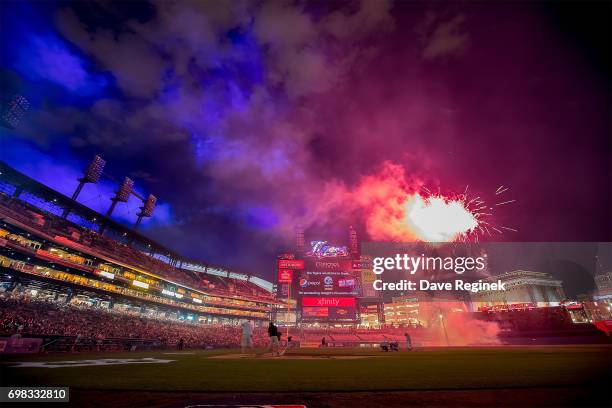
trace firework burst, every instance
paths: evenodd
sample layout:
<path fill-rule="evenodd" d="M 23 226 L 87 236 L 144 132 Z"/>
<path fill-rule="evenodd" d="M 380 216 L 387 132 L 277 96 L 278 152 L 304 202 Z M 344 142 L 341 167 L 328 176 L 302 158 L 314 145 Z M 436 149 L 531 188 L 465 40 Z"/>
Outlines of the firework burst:
<path fill-rule="evenodd" d="M 420 193 L 409 196 L 404 206 L 405 210 L 404 221 L 421 241 L 432 242 L 447 242 L 456 241 L 475 230 L 479 226 L 478 213 L 471 212 L 466 205 L 465 200 L 459 197 L 445 197 L 440 194 L 423 195 Z"/>
<path fill-rule="evenodd" d="M 403 167 L 392 163 L 386 163 L 378 174 L 365 177 L 351 197 L 365 212 L 366 226 L 372 239 L 406 242 L 449 242 L 478 241 L 481 237 L 490 236 L 508 231 L 517 231 L 512 228 L 495 224 L 494 212 L 498 208 L 516 201 L 505 197 L 509 188 L 502 185 L 495 192 L 495 203 L 489 204 L 479 196 L 470 197 L 467 186 L 461 194 L 444 194 L 439 191 L 433 192 L 424 187 L 420 179 L 407 177 Z"/>

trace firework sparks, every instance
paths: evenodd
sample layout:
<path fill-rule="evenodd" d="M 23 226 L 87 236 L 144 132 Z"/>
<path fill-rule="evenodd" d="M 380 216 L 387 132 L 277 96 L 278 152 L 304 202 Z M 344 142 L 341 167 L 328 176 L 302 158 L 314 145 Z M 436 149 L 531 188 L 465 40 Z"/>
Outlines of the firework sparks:
<path fill-rule="evenodd" d="M 498 234 L 508 231 L 517 232 L 513 228 L 494 224 L 494 208 L 514 203 L 514 199 L 505 200 L 489 205 L 481 196 L 468 197 L 468 187 L 460 194 L 444 195 L 439 190 L 435 193 L 423 186 L 420 180 L 406 178 L 403 167 L 387 163 L 379 174 L 366 177 L 354 193 L 355 200 L 366 212 L 366 226 L 372 239 L 409 242 L 416 241 L 433 242 L 478 241 L 480 236 Z M 496 198 L 508 191 L 509 187 L 501 185 L 495 192 Z"/>
<path fill-rule="evenodd" d="M 418 240 L 428 242 L 447 242 L 472 240 L 478 241 L 480 236 L 485 235 L 492 236 L 491 231 L 501 234 L 505 231 L 518 232 L 514 228 L 492 224 L 494 207 L 502 206 L 516 202 L 514 199 L 498 202 L 490 206 L 479 196 L 467 199 L 468 185 L 462 194 L 445 196 L 440 193 L 432 194 L 430 190 L 422 188 L 420 193 L 409 197 L 406 203 L 405 223 L 414 231 Z M 510 189 L 509 187 L 501 186 L 495 192 L 496 197 Z"/>
<path fill-rule="evenodd" d="M 498 187 L 495 193 L 497 195 L 501 194 L 508 190 L 509 188 L 510 187 L 506 187 L 502 185 Z"/>
<path fill-rule="evenodd" d="M 503 201 L 505 202 L 496 203 L 495 206 L 499 206 L 509 204 L 515 202 L 516 200 L 512 199 L 514 200 Z"/>

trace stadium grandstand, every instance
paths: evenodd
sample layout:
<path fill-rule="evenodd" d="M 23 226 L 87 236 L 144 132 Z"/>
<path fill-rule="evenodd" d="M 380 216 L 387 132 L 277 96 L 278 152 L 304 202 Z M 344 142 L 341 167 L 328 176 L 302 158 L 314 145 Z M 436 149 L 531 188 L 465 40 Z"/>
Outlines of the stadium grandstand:
<path fill-rule="evenodd" d="M 244 319 L 253 320 L 256 326 L 269 319 L 272 308 L 280 304 L 273 296 L 270 282 L 250 274 L 186 258 L 137 232 L 67 197 L 0 162 L 0 265 L 2 291 L 10 294 L 11 300 L 27 298 L 50 303 L 92 307 L 111 313 L 136 313 L 143 317 L 170 319 L 208 325 L 236 325 Z"/>

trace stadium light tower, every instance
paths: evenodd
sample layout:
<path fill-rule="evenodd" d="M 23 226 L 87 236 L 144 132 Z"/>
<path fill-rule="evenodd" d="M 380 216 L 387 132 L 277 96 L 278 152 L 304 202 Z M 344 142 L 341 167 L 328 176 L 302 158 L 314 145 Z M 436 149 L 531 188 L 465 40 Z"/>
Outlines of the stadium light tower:
<path fill-rule="evenodd" d="M 150 194 L 144 203 L 143 207 L 140 207 L 141 211 L 137 214 L 138 218 L 133 229 L 137 230 L 141 222 L 143 217 L 151 217 L 154 211 L 157 199 L 154 195 Z"/>
<path fill-rule="evenodd" d="M 101 176 L 106 163 L 99 155 L 96 155 L 90 164 L 85 172 L 83 177 L 78 179 L 79 183 L 71 198 L 74 202 L 75 201 L 86 183 L 97 183 Z M 66 218 L 70 211 L 70 209 L 65 209 L 62 215 L 63 218 Z"/>
<path fill-rule="evenodd" d="M 18 126 L 30 105 L 28 100 L 21 95 L 14 95 L 12 99 L 5 103 L 3 103 L 0 121 L 1 126 L 10 129 L 14 129 Z"/>
<path fill-rule="evenodd" d="M 127 202 L 129 199 L 129 197 L 132 192 L 134 184 L 134 181 L 128 177 L 125 178 L 119 189 L 116 193 L 114 197 L 111 198 L 112 203 L 108 210 L 106 214 L 107 217 L 110 217 L 116 206 L 117 202 Z"/>

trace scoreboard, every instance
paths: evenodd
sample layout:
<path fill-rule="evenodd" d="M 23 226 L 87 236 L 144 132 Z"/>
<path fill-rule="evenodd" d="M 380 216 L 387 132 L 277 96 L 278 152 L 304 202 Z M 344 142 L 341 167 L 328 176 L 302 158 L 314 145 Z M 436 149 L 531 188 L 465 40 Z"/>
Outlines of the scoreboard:
<path fill-rule="evenodd" d="M 306 322 L 339 322 L 354 323 L 360 319 L 357 307 L 357 299 L 372 294 L 364 294 L 363 288 L 364 270 L 371 270 L 371 261 L 360 258 L 359 254 L 351 253 L 344 247 L 336 247 L 329 245 L 324 241 L 312 241 L 312 251 L 296 256 L 296 254 L 281 254 L 278 258 L 277 268 L 278 296 L 286 298 L 290 297 L 296 301 L 296 312 L 300 320 Z"/>

